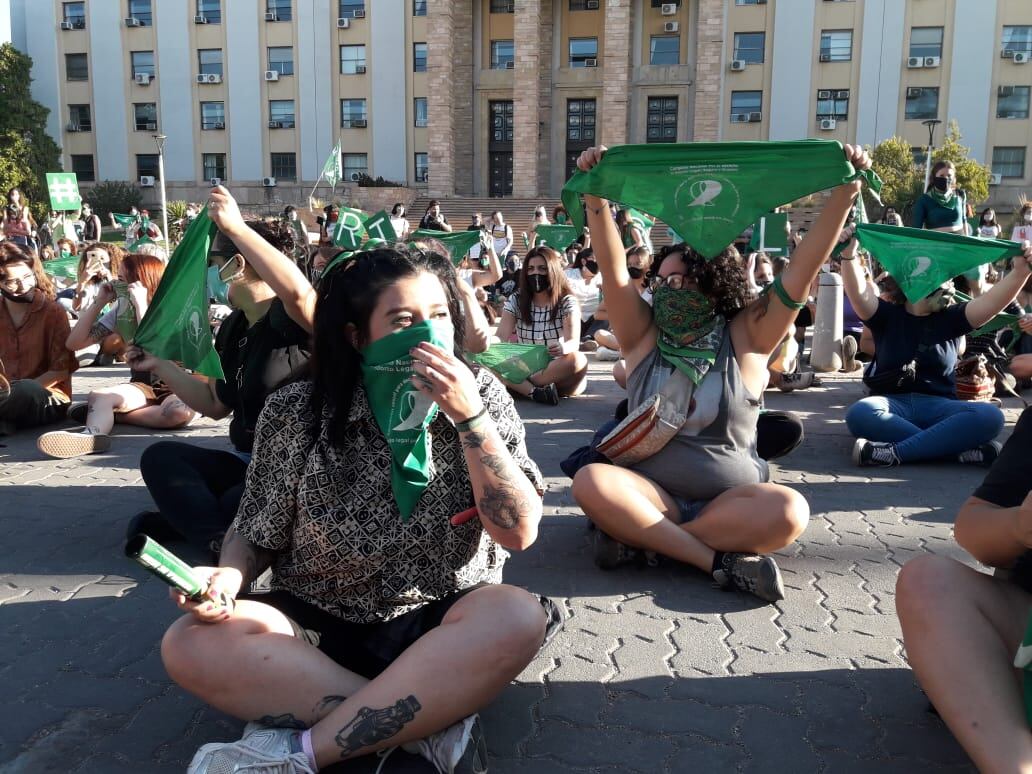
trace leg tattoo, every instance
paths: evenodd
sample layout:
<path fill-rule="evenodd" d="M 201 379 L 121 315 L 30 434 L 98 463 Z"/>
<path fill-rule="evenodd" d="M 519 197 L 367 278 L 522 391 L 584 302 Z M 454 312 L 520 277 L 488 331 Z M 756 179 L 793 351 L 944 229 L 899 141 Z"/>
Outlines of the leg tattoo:
<path fill-rule="evenodd" d="M 310 727 L 300 720 L 291 713 L 285 713 L 278 715 L 266 715 L 258 718 L 255 722 L 261 725 L 266 726 L 304 730 Z"/>
<path fill-rule="evenodd" d="M 365 707 L 359 709 L 355 717 L 337 733 L 335 740 L 341 750 L 341 757 L 345 758 L 364 748 L 377 744 L 398 734 L 422 707 L 413 694 L 406 698 L 398 701 L 392 706 L 380 709 Z"/>

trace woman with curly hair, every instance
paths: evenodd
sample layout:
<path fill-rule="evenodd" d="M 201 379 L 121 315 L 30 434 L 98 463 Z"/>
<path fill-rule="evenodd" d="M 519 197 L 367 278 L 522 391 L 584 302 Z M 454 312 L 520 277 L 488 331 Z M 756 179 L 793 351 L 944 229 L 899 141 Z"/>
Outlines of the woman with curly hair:
<path fill-rule="evenodd" d="M 619 231 L 609 216 L 608 202 L 590 195 L 584 199 L 596 256 L 603 276 L 610 321 L 626 356 L 629 408 L 632 413 L 645 409 L 664 388 L 672 403 L 680 399 L 687 419 L 664 445 L 624 467 L 594 463 L 579 469 L 573 481 L 573 496 L 596 526 L 595 563 L 606 569 L 642 559 L 642 549 L 690 564 L 710 574 L 718 585 L 746 591 L 772 603 L 785 597 L 780 572 L 770 553 L 791 544 L 804 530 L 809 518 L 808 504 L 796 490 L 770 483 L 767 465 L 756 453 L 756 432 L 761 393 L 767 381 L 767 360 L 791 327 L 802 298 L 837 240 L 860 188 L 856 182 L 836 187 L 818 221 L 769 292 L 751 301 L 744 268 L 733 245 L 708 262 L 685 243 L 663 250 L 655 262 L 653 306 L 646 304 L 629 274 Z M 607 149 L 598 146 L 582 153 L 577 165 L 586 172 L 598 163 Z M 870 159 L 860 147 L 845 146 L 846 157 L 859 169 L 870 168 Z"/>

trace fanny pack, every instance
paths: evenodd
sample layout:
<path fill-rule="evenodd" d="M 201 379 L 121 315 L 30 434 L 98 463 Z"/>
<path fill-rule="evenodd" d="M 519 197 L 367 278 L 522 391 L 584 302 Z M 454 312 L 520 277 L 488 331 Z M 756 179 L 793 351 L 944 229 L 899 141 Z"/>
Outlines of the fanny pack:
<path fill-rule="evenodd" d="M 678 369 L 675 369 L 662 388 L 635 409 L 607 435 L 598 443 L 597 450 L 613 463 L 623 467 L 631 466 L 654 455 L 667 445 L 684 425 L 690 412 L 695 385 L 688 376 Z"/>
<path fill-rule="evenodd" d="M 877 373 L 874 361 L 865 372 L 863 378 L 863 382 L 868 388 L 872 395 L 882 395 L 899 394 L 913 392 L 913 388 L 916 382 L 916 360 L 912 360 L 899 368 Z"/>

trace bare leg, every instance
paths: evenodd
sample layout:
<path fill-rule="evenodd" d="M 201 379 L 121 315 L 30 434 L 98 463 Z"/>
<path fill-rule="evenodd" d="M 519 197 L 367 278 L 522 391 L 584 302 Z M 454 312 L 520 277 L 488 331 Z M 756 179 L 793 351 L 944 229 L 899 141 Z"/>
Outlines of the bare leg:
<path fill-rule="evenodd" d="M 148 405 L 130 412 L 115 414 L 115 422 L 157 429 L 173 429 L 185 426 L 193 419 L 195 412 L 173 394 L 166 397 L 159 405 Z"/>
<path fill-rule="evenodd" d="M 147 405 L 147 397 L 138 389 L 130 384 L 124 384 L 92 391 L 88 398 L 88 411 L 86 421 L 86 426 L 93 434 L 105 435 L 110 433 L 113 428 L 115 409 L 130 411 L 142 408 Z"/>
<path fill-rule="evenodd" d="M 1020 380 L 1028 379 L 1032 378 L 1032 354 L 1022 354 L 1013 357 L 1010 364 L 1010 370 L 1013 376 Z"/>
<path fill-rule="evenodd" d="M 1017 588 L 944 557 L 922 556 L 908 562 L 898 576 L 896 602 L 909 661 L 919 681 L 939 713 L 981 772 L 1032 772 L 1032 738 L 1023 711 L 1022 695 L 1013 662 L 1032 604 L 1032 596 Z"/>
<path fill-rule="evenodd" d="M 594 333 L 594 339 L 599 345 L 615 350 L 620 350 L 619 342 L 615 335 L 609 330 L 600 329 Z"/>

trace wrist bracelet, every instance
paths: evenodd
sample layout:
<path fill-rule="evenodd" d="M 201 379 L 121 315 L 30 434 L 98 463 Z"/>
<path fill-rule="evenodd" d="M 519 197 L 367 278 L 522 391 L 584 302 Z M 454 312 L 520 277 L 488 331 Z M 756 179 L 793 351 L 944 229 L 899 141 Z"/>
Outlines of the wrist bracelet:
<path fill-rule="evenodd" d="M 469 418 L 455 423 L 456 430 L 461 433 L 474 431 L 484 425 L 489 419 L 486 405 L 480 412 Z"/>

